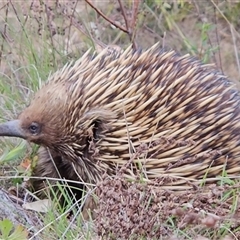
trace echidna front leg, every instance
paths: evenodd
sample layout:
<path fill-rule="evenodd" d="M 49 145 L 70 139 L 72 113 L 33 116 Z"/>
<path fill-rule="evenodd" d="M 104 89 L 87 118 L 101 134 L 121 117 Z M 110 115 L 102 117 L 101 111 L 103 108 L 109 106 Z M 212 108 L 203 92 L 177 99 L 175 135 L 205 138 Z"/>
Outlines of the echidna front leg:
<path fill-rule="evenodd" d="M 38 151 L 38 159 L 36 164 L 37 165 L 33 167 L 32 176 L 33 178 L 30 179 L 31 187 L 35 191 L 37 196 L 41 198 L 46 197 L 48 191 L 47 189 L 50 183 L 53 185 L 57 182 L 55 181 L 45 179 L 48 178 L 59 178 L 59 176 L 53 162 L 54 161 L 55 163 L 58 157 L 56 154 L 52 153 L 47 149 L 43 147 L 40 147 Z"/>
<path fill-rule="evenodd" d="M 61 181 L 62 178 L 63 180 L 62 182 L 65 186 L 68 185 L 68 194 L 69 192 L 70 196 L 77 200 L 79 200 L 82 196 L 83 185 L 79 183 L 67 183 L 66 179 L 78 181 L 78 177 L 75 174 L 70 161 L 68 161 L 61 156 L 55 153 L 55 152 L 44 147 L 40 147 L 38 151 L 38 160 L 33 170 L 32 175 L 30 182 L 32 188 L 36 193 L 37 196 L 41 198 L 53 196 L 53 190 L 56 195 L 60 194 L 58 185 L 56 187 L 56 183 Z M 65 199 L 61 199 L 61 203 L 63 203 Z"/>

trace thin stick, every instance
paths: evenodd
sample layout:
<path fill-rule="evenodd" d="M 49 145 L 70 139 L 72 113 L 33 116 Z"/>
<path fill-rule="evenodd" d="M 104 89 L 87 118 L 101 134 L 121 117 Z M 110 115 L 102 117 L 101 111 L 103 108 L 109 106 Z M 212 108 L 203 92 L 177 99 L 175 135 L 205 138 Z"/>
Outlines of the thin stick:
<path fill-rule="evenodd" d="M 128 18 L 127 17 L 124 7 L 121 0 L 118 0 L 119 5 L 124 19 L 127 30 L 127 34 L 129 35 L 130 40 L 133 45 L 134 50 L 135 49 L 137 48 L 136 44 L 134 40 L 134 35 L 132 30 L 134 29 L 136 21 L 136 15 L 137 15 L 136 13 L 139 5 L 137 1 L 137 6 L 136 8 L 133 0 L 133 16 L 131 26 L 129 26 Z"/>
<path fill-rule="evenodd" d="M 85 2 L 87 2 L 96 12 L 106 20 L 116 27 L 117 28 L 128 34 L 128 33 L 127 29 L 124 28 L 116 23 L 110 19 L 105 15 L 97 8 L 88 0 L 85 0 Z"/>

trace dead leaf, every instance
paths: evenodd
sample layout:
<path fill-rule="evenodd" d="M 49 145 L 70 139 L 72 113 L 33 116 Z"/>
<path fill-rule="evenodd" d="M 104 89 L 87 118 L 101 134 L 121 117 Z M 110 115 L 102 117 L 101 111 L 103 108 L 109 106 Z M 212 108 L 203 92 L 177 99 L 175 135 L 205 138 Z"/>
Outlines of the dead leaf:
<path fill-rule="evenodd" d="M 44 213 L 48 212 L 51 207 L 52 207 L 52 203 L 50 199 L 42 199 L 44 200 L 39 200 L 34 202 L 23 204 L 23 208 L 27 210 L 31 210 L 36 212 L 40 212 Z"/>

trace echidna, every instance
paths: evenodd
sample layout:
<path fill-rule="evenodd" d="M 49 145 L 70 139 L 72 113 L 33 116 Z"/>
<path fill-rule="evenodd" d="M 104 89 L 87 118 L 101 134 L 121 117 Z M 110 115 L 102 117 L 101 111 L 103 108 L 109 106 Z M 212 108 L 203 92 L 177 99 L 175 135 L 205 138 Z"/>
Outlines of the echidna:
<path fill-rule="evenodd" d="M 204 64 L 190 56 L 182 56 L 173 51 L 163 51 L 158 44 L 146 51 L 135 51 L 130 48 L 122 52 L 105 50 L 93 56 L 88 52 L 76 62 L 68 64 L 51 76 L 47 84 L 38 91 L 30 105 L 19 115 L 18 119 L 0 125 L 0 135 L 19 137 L 41 145 L 38 164 L 35 170 L 35 175 L 47 177 L 58 177 L 59 174 L 66 179 L 77 180 L 96 183 L 104 173 L 114 174 L 116 169 L 131 161 L 125 170 L 125 175 L 131 177 L 138 168 L 144 169 L 145 177 L 150 179 L 165 176 L 177 179 L 167 184 L 186 188 L 186 181 L 190 179 L 200 180 L 204 178 L 213 178 L 221 174 L 224 169 L 230 175 L 239 174 L 240 170 L 240 98 L 238 90 L 228 78 L 209 65 Z"/>

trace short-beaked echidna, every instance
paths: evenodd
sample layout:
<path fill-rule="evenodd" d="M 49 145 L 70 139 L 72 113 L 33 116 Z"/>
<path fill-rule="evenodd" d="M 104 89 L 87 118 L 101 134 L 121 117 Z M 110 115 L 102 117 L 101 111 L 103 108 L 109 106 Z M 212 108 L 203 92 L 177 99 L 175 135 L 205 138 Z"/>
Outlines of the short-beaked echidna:
<path fill-rule="evenodd" d="M 63 178 L 96 183 L 104 173 L 114 174 L 115 170 L 131 160 L 131 164 L 127 168 L 125 174 L 131 176 L 135 170 L 140 168 L 144 170 L 145 177 L 150 179 L 165 176 L 174 178 L 178 180 L 170 183 L 184 189 L 186 180 L 193 179 L 214 178 L 226 170 L 229 175 L 239 174 L 240 170 L 240 97 L 237 88 L 222 74 L 209 65 L 203 64 L 199 61 L 186 55 L 182 56 L 173 51 L 160 50 L 158 44 L 146 51 L 135 51 L 130 48 L 122 52 L 103 50 L 100 54 L 92 55 L 88 52 L 76 62 L 68 64 L 51 76 L 47 84 L 38 91 L 30 105 L 19 115 L 18 119 L 0 125 L 0 136 L 16 136 L 41 145 L 39 161 L 34 175 L 46 177 L 57 177 L 59 173 Z"/>

